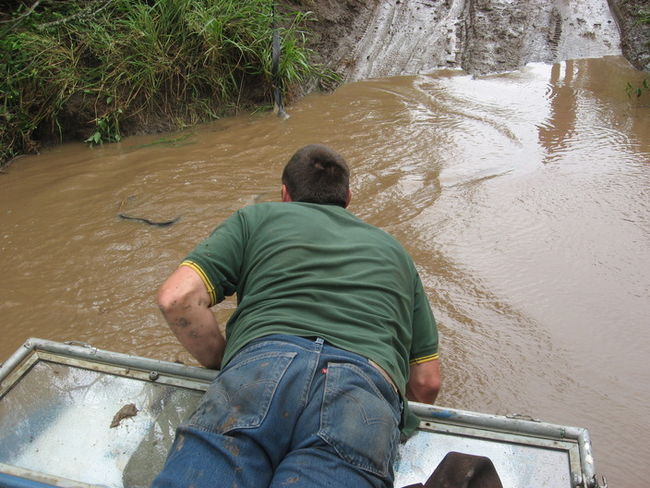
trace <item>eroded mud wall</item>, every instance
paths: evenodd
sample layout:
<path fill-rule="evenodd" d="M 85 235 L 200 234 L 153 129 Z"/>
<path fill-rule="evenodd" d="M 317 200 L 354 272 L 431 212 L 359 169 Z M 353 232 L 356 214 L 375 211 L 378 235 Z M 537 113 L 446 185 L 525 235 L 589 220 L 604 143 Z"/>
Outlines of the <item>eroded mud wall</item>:
<path fill-rule="evenodd" d="M 336 39 L 336 48 L 331 50 L 330 64 L 349 81 L 354 80 L 405 74 L 416 74 L 444 67 L 461 68 L 474 75 L 514 70 L 530 62 L 543 62 L 552 63 L 570 59 L 621 54 L 618 26 L 606 0 L 524 0 L 386 0 L 364 4 L 357 1 L 347 13 L 328 8 L 327 3 L 318 7 L 317 13 L 322 14 L 335 26 L 333 14 L 352 14 L 349 22 L 354 24 L 349 37 Z M 349 1 L 339 5 L 349 6 L 354 3 Z M 339 18 L 338 23 L 347 23 Z"/>
<path fill-rule="evenodd" d="M 540 62 L 553 63 L 569 59 L 592 57 L 621 53 L 618 29 L 605 0 L 554 1 L 542 0 L 515 1 L 509 0 L 466 0 L 461 24 L 464 28 L 463 49 L 458 54 L 460 67 L 473 74 L 482 74 L 517 69 L 529 62 Z"/>
<path fill-rule="evenodd" d="M 639 14 L 643 9 L 650 12 L 650 0 L 608 0 L 613 12 L 619 25 L 621 36 L 621 46 L 623 54 L 635 68 L 650 72 L 650 25 L 641 22 L 639 18 Z"/>

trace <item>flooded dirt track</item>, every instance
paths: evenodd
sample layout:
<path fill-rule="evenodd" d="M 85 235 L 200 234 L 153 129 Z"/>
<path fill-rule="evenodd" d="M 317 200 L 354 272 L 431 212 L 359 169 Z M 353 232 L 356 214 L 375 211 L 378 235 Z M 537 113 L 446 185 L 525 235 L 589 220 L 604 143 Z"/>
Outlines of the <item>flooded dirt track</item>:
<path fill-rule="evenodd" d="M 401 0 L 394 2 L 378 2 L 367 21 L 358 23 L 364 28 L 355 36 L 342 36 L 337 54 L 333 55 L 337 69 L 346 74 L 347 81 L 408 74 L 426 73 L 438 68 L 458 68 L 475 75 L 515 70 L 531 62 L 555 63 L 568 59 L 598 57 L 620 53 L 620 35 L 617 23 L 606 0 L 482 0 L 448 0 L 442 1 Z M 319 6 L 325 15 L 332 7 Z"/>
<path fill-rule="evenodd" d="M 157 287 L 198 240 L 238 207 L 279 198 L 279 174 L 288 157 L 301 145 L 314 142 L 328 143 L 346 156 L 354 171 L 352 212 L 392 233 L 405 244 L 417 263 L 441 329 L 444 384 L 440 405 L 500 414 L 515 413 L 590 429 L 598 471 L 607 476 L 611 486 L 633 488 L 647 485 L 650 469 L 643 461 L 650 458 L 650 372 L 646 366 L 650 342 L 650 105 L 626 97 L 625 83 L 643 78 L 619 56 L 549 65 L 533 64 L 518 72 L 475 79 L 458 71 L 443 71 L 430 75 L 376 79 L 345 85 L 331 95 L 311 95 L 289 109 L 292 118 L 282 121 L 269 114 L 225 120 L 184 133 L 128 138 L 117 144 L 90 149 L 80 144 L 60 146 L 38 156 L 18 159 L 0 179 L 0 325 L 3 334 L 0 355 L 4 359 L 29 337 L 85 341 L 102 348 L 164 359 L 190 361 L 164 324 L 152 300 Z M 121 213 L 154 221 L 181 220 L 166 228 L 118 218 Z M 234 305 L 229 301 L 215 312 L 223 323 Z"/>

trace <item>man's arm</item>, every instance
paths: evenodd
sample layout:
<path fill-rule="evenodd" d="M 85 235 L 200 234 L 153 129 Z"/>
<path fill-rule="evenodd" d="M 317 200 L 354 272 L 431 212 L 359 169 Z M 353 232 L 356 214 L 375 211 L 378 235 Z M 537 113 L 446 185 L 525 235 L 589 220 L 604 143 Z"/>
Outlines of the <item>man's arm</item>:
<path fill-rule="evenodd" d="M 441 384 L 439 359 L 435 359 L 418 364 L 413 364 L 410 368 L 410 375 L 406 391 L 408 400 L 424 403 L 433 404 L 439 392 Z"/>
<path fill-rule="evenodd" d="M 179 341 L 202 366 L 216 369 L 220 368 L 225 346 L 225 341 L 218 328 L 216 320 L 210 308 L 210 298 L 204 283 L 198 273 L 193 269 L 187 266 L 179 266 L 160 288 L 157 295 L 157 303 L 166 320 Z"/>

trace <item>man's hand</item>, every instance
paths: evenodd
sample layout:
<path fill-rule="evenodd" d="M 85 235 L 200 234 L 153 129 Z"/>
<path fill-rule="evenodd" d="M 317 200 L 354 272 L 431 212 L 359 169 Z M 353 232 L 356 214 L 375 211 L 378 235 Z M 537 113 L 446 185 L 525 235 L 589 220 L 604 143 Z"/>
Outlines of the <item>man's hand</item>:
<path fill-rule="evenodd" d="M 408 400 L 424 403 L 433 404 L 437 396 L 441 385 L 439 359 L 435 359 L 419 364 L 415 364 L 410 367 L 410 375 L 406 390 Z"/>
<path fill-rule="evenodd" d="M 225 346 L 225 341 L 218 328 L 216 320 L 210 308 L 210 298 L 202 280 L 196 271 L 187 266 L 180 266 L 167 280 L 160 288 L 157 295 L 157 303 L 166 320 L 179 341 L 202 366 L 216 369 L 220 368 Z"/>

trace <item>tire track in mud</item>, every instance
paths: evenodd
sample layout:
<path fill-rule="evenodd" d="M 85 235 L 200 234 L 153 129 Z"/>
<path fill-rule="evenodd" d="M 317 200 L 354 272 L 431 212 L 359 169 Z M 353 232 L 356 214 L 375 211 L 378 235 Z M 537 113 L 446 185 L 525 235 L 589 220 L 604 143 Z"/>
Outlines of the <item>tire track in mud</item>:
<path fill-rule="evenodd" d="M 416 74 L 432 70 L 442 66 L 455 67 L 457 64 L 452 47 L 456 44 L 456 27 L 458 23 L 458 14 L 462 11 L 465 0 L 442 1 L 426 0 L 397 0 L 397 2 L 382 2 L 376 9 L 360 40 L 354 48 L 353 55 L 356 61 L 353 67 L 347 74 L 347 80 L 353 80 L 405 74 Z"/>
<path fill-rule="evenodd" d="M 515 2 L 511 0 L 398 0 L 379 3 L 364 30 L 347 52 L 346 61 L 339 66 L 347 81 L 390 76 L 421 74 L 442 68 L 461 68 L 473 75 L 479 75 L 516 70 L 531 62 L 555 63 L 570 59 L 620 54 L 620 36 L 606 0 L 576 0 L 569 5 L 563 0 L 528 0 Z"/>

